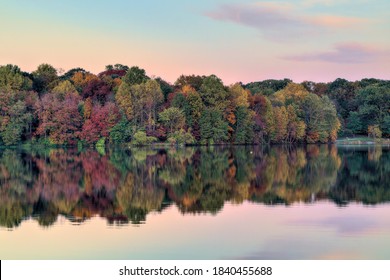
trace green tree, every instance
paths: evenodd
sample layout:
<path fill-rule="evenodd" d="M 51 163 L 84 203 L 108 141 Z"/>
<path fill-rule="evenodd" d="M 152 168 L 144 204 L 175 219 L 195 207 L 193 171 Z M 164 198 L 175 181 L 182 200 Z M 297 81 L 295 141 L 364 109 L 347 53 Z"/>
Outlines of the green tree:
<path fill-rule="evenodd" d="M 186 124 L 190 127 L 192 123 L 191 114 L 191 109 L 187 99 L 185 95 L 181 93 L 176 93 L 171 103 L 171 106 L 174 107 L 178 108 L 182 110 L 185 116 L 186 122 Z"/>
<path fill-rule="evenodd" d="M 383 127 L 383 131 L 385 135 L 390 136 L 390 115 L 388 115 L 384 117 Z"/>
<path fill-rule="evenodd" d="M 144 131 L 137 131 L 134 135 L 131 143 L 134 145 L 139 146 L 148 145 L 153 143 L 157 141 L 157 138 L 149 136 L 148 137 Z"/>
<path fill-rule="evenodd" d="M 1 133 L 2 139 L 5 145 L 13 145 L 17 144 L 21 141 L 22 133 L 27 127 L 28 121 L 32 118 L 31 114 L 27 113 L 27 109 L 23 101 L 20 100 L 13 104 L 14 105 L 10 108 L 9 115 L 9 121 L 7 125 L 2 129 L 1 128 Z"/>
<path fill-rule="evenodd" d="M 55 87 L 53 88 L 51 92 L 57 95 L 62 99 L 64 99 L 65 95 L 68 93 L 77 93 L 77 91 L 76 89 L 70 81 L 66 80 L 61 82 Z"/>
<path fill-rule="evenodd" d="M 347 81 L 347 80 L 339 78 L 329 84 L 328 91 L 328 95 L 335 103 L 336 108 L 338 112 L 345 121 L 348 116 L 349 112 L 357 110 L 358 106 L 357 99 L 356 101 L 356 96 L 358 88 L 357 84 L 352 82 Z"/>
<path fill-rule="evenodd" d="M 181 130 L 177 130 L 169 135 L 168 142 L 172 144 L 180 145 L 193 144 L 195 143 L 195 140 L 191 133 L 187 132 L 183 129 L 179 129 Z"/>
<path fill-rule="evenodd" d="M 334 105 L 330 99 L 326 96 L 321 98 L 316 95 L 310 93 L 305 99 L 303 105 L 303 110 L 305 113 L 305 121 L 307 128 L 306 142 L 311 143 L 320 142 L 325 143 L 329 141 L 335 141 L 337 137 L 337 133 L 340 127 L 340 123 L 338 119 L 336 109 Z"/>
<path fill-rule="evenodd" d="M 266 96 L 270 96 L 276 92 L 281 90 L 287 86 L 288 84 L 292 82 L 290 79 L 279 80 L 275 80 L 269 79 L 270 80 L 266 80 L 257 82 L 252 82 L 245 85 L 244 88 L 250 90 L 253 95 L 258 94 L 260 94 Z"/>
<path fill-rule="evenodd" d="M 19 67 L 14 65 L 9 64 L 4 66 L 0 66 L 0 93 L 1 91 L 5 92 L 16 91 L 30 90 L 32 87 L 32 82 L 27 76 L 27 74 L 22 72 Z"/>
<path fill-rule="evenodd" d="M 158 106 L 163 102 L 163 95 L 160 87 L 157 81 L 148 79 L 146 82 L 140 84 L 130 85 L 126 82 L 122 83 L 119 88 L 115 98 L 121 110 L 132 123 L 135 128 L 140 127 L 145 128 L 147 125 L 149 129 L 154 130 L 155 128 L 157 117 L 157 112 Z"/>
<path fill-rule="evenodd" d="M 265 100 L 265 104 L 263 112 L 264 112 L 263 118 L 264 132 L 269 143 L 274 136 L 276 129 L 274 115 L 274 111 L 270 101 L 266 96 Z"/>
<path fill-rule="evenodd" d="M 129 143 L 131 140 L 133 133 L 133 131 L 131 125 L 125 117 L 121 117 L 123 118 L 111 129 L 109 139 L 110 137 L 110 143 L 116 144 Z"/>
<path fill-rule="evenodd" d="M 49 86 L 58 78 L 57 74 L 57 70 L 52 66 L 48 64 L 42 64 L 38 66 L 38 67 L 32 74 L 34 79 L 33 84 L 35 90 L 40 93 L 46 91 L 50 89 Z"/>
<path fill-rule="evenodd" d="M 168 95 L 173 92 L 173 86 L 171 84 L 159 77 L 158 76 L 155 80 L 159 83 L 161 89 L 164 96 L 164 100 L 167 100 Z"/>
<path fill-rule="evenodd" d="M 357 98 L 360 105 L 358 111 L 363 127 L 367 127 L 370 125 L 382 125 L 386 116 L 387 116 L 390 111 L 390 87 L 383 85 L 374 84 L 366 87 L 358 92 Z"/>
<path fill-rule="evenodd" d="M 218 109 L 212 108 L 208 108 L 203 111 L 200 119 L 201 141 L 202 144 L 216 144 L 221 143 L 228 140 L 228 125 L 224 119 L 222 113 Z"/>
<path fill-rule="evenodd" d="M 204 105 L 200 96 L 195 90 L 191 91 L 187 94 L 187 99 L 189 107 L 189 116 L 187 120 L 189 126 L 193 126 L 195 123 L 199 123 L 200 118 L 202 112 L 204 108 Z"/>
<path fill-rule="evenodd" d="M 154 80 L 149 80 L 142 84 L 140 90 L 141 90 L 140 94 L 141 98 L 141 104 L 146 114 L 147 124 L 149 129 L 154 131 L 156 126 L 157 120 L 157 112 L 158 108 L 162 103 L 164 99 L 162 91 L 158 82 Z"/>
<path fill-rule="evenodd" d="M 253 123 L 254 112 L 246 107 L 244 106 L 238 106 L 236 112 L 236 120 L 234 138 L 234 143 L 239 144 L 249 144 L 253 143 L 253 129 L 254 121 Z"/>
<path fill-rule="evenodd" d="M 119 86 L 119 87 L 117 92 L 115 96 L 116 101 L 119 107 L 125 115 L 127 119 L 127 120 L 131 121 L 134 117 L 133 112 L 133 98 L 130 85 L 124 82 Z"/>
<path fill-rule="evenodd" d="M 28 92 L 9 92 L 7 93 L 0 93 L 0 108 L 2 109 L 0 112 L 0 137 L 6 145 L 15 145 L 21 142 L 22 138 L 26 139 L 31 136 L 34 119 L 34 105 L 37 99 L 36 93 Z"/>
<path fill-rule="evenodd" d="M 183 112 L 183 111 L 178 108 L 174 107 L 173 107 L 166 109 L 162 112 L 159 114 L 159 118 L 162 123 L 168 128 L 168 132 L 171 133 L 180 129 L 184 127 L 185 123 L 185 116 Z"/>
<path fill-rule="evenodd" d="M 227 92 L 221 80 L 217 76 L 213 75 L 212 75 L 205 78 L 200 89 L 200 95 L 202 99 L 204 104 L 208 107 L 214 107 L 219 109 L 223 111 L 226 108 Z"/>
<path fill-rule="evenodd" d="M 126 74 L 121 80 L 131 86 L 134 85 L 138 85 L 143 83 L 150 79 L 146 74 L 145 70 L 140 68 L 136 66 L 133 66 L 128 70 Z"/>
<path fill-rule="evenodd" d="M 347 120 L 347 129 L 348 129 L 354 134 L 359 134 L 363 132 L 363 125 L 362 123 L 358 112 L 351 112 Z"/>

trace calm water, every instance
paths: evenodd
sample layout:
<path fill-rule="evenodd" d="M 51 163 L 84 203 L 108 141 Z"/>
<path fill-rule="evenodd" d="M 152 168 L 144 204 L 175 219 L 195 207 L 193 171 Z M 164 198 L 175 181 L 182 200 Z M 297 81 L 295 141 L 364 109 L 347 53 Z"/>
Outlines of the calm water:
<path fill-rule="evenodd" d="M 385 147 L 338 147 L 326 145 L 303 148 L 278 146 L 270 149 L 258 147 L 108 150 L 104 151 L 86 150 L 0 150 L 0 259 L 390 259 L 390 150 Z"/>

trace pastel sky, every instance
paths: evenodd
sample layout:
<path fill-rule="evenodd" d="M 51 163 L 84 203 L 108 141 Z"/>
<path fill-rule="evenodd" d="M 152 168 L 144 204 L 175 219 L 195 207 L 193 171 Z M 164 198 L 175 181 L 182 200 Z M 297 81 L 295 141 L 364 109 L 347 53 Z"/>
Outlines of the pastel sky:
<path fill-rule="evenodd" d="M 65 71 L 75 67 L 81 67 L 94 73 L 103 71 L 105 65 L 119 63 L 131 66 L 136 65 L 145 69 L 148 75 L 161 77 L 173 83 L 180 74 L 218 75 L 227 84 L 239 81 L 245 82 L 272 79 L 290 78 L 297 82 L 307 80 L 329 82 L 339 77 L 354 80 L 368 77 L 390 79 L 390 0 L 302 0 L 280 1 L 238 0 L 141 0 L 81 0 L 52 1 L 48 0 L 0 0 L 0 66 L 9 63 L 18 65 L 25 71 L 33 71 L 40 63 L 48 63 Z"/>

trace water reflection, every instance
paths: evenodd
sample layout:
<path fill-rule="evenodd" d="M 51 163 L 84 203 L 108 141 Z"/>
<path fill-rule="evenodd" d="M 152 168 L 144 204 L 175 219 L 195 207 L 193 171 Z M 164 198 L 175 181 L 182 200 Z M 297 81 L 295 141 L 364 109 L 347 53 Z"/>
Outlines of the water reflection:
<path fill-rule="evenodd" d="M 61 215 L 75 223 L 81 223 L 97 215 L 103 217 L 111 224 L 144 223 L 150 211 L 162 211 L 172 204 L 176 204 L 182 213 L 218 213 L 226 202 L 241 204 L 246 200 L 267 205 L 280 204 L 289 205 L 297 202 L 314 203 L 321 200 L 330 200 L 341 206 L 353 201 L 371 205 L 390 201 L 390 151 L 381 147 L 359 148 L 341 148 L 324 146 L 292 147 L 277 146 L 270 149 L 259 147 L 212 147 L 169 149 L 139 149 L 127 150 L 113 149 L 102 155 L 92 149 L 83 151 L 59 149 L 45 150 L 0 150 L 0 227 L 12 228 L 19 226 L 24 219 L 35 218 L 42 227 L 52 226 Z"/>

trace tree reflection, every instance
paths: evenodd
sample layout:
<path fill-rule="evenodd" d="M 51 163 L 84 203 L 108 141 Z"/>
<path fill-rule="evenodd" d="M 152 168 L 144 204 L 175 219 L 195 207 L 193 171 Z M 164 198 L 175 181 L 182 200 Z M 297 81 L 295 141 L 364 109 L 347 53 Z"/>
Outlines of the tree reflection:
<path fill-rule="evenodd" d="M 56 222 L 59 215 L 64 216 L 72 222 L 80 223 L 95 216 L 105 217 L 110 224 L 140 224 L 145 222 L 149 213 L 155 211 L 163 211 L 169 204 L 175 204 L 182 213 L 219 213 L 226 202 L 239 204 L 248 201 L 270 205 L 278 204 L 289 205 L 297 202 L 312 203 L 321 200 L 332 200 L 340 206 L 353 201 L 368 204 L 384 203 L 390 201 L 390 151 L 381 147 L 346 149 L 338 149 L 334 146 L 320 145 L 310 145 L 306 147 L 284 146 L 277 146 L 269 148 L 259 146 L 209 147 L 196 147 L 160 149 L 135 149 L 129 150 L 113 149 L 102 155 L 93 150 L 82 151 L 61 149 L 26 151 L 28 150 L 0 150 L 0 226 L 9 228 L 18 227 L 23 220 L 31 218 L 37 220 L 40 226 L 48 227 Z"/>
<path fill-rule="evenodd" d="M 351 201 L 359 201 L 365 204 L 375 204 L 390 201 L 390 151 L 385 150 L 381 147 L 376 146 L 365 149 L 358 148 L 339 151 L 343 159 L 337 180 L 337 188 L 332 189 L 329 195 L 335 202 L 341 205 L 344 205 Z"/>

